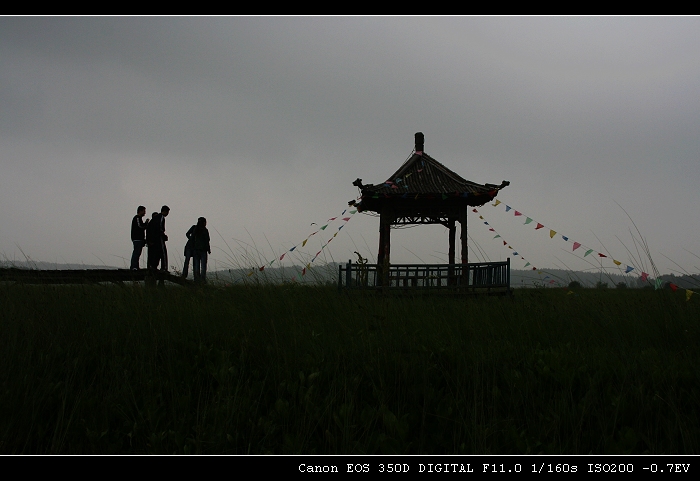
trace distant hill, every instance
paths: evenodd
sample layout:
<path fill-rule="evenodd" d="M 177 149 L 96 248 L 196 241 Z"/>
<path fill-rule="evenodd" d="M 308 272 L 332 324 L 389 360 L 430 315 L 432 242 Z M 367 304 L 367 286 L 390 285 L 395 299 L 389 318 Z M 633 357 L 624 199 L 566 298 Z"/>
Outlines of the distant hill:
<path fill-rule="evenodd" d="M 118 267 L 102 265 L 94 265 L 70 263 L 55 263 L 39 261 L 11 261 L 5 260 L 0 262 L 0 268 L 9 268 L 11 267 L 25 269 L 50 270 L 79 269 L 118 269 Z"/>
<path fill-rule="evenodd" d="M 628 288 L 641 288 L 653 286 L 656 280 L 652 278 L 643 282 L 639 276 L 592 272 L 570 271 L 556 269 L 543 269 L 539 271 L 511 269 L 511 287 L 516 288 L 549 287 L 564 287 L 576 280 L 583 287 L 595 287 L 598 283 L 605 284 L 610 288 L 614 288 L 623 282 Z M 314 266 L 302 276 L 303 266 L 275 267 L 267 267 L 261 271 L 257 267 L 248 269 L 237 268 L 233 269 L 222 269 L 208 272 L 208 278 L 227 284 L 240 284 L 250 282 L 257 282 L 278 284 L 292 282 L 307 284 L 318 284 L 337 283 L 338 275 L 338 262 Z M 54 263 L 39 261 L 0 261 L 0 268 L 14 267 L 18 268 L 48 270 L 59 269 L 119 269 L 113 266 L 63 263 Z M 678 276 L 670 274 L 660 276 L 665 286 L 672 283 L 682 289 L 700 289 L 700 274 Z"/>

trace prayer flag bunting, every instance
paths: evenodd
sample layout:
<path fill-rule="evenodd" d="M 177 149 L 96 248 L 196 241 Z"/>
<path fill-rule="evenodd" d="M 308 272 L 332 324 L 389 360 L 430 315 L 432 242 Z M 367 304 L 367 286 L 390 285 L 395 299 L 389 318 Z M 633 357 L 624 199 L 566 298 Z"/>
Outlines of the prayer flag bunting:
<path fill-rule="evenodd" d="M 526 217 L 525 225 L 530 223 L 534 220 L 528 217 Z"/>
<path fill-rule="evenodd" d="M 598 253 L 598 256 L 602 258 L 605 257 L 607 257 L 607 255 L 600 253 Z"/>
<path fill-rule="evenodd" d="M 688 290 L 686 290 L 686 300 L 688 301 L 692 295 L 693 293 L 694 295 L 694 291 Z"/>
<path fill-rule="evenodd" d="M 573 245 L 573 250 L 574 252 L 577 248 L 581 247 L 581 244 L 577 242 L 574 242 Z"/>
<path fill-rule="evenodd" d="M 297 246 L 295 246 L 293 247 L 288 251 L 290 252 L 295 250 Z"/>
<path fill-rule="evenodd" d="M 593 249 L 589 249 L 584 255 L 584 257 L 585 257 L 593 252 Z"/>
<path fill-rule="evenodd" d="M 325 228 L 329 225 L 327 224 L 323 226 L 319 229 L 321 230 L 325 230 Z"/>
<path fill-rule="evenodd" d="M 678 288 L 678 286 L 672 283 L 669 283 L 670 288 L 675 292 Z"/>
<path fill-rule="evenodd" d="M 528 261 L 524 267 L 526 267 L 530 265 L 530 264 Z"/>
<path fill-rule="evenodd" d="M 562 235 L 562 239 L 566 241 L 568 241 L 568 237 Z"/>
<path fill-rule="evenodd" d="M 658 278 L 657 278 L 655 282 L 655 289 L 660 289 L 662 285 L 662 279 Z"/>
<path fill-rule="evenodd" d="M 493 239 L 495 239 L 501 237 L 500 235 L 496 235 Z"/>
<path fill-rule="evenodd" d="M 516 216 L 522 216 L 522 213 L 521 213 L 517 211 L 515 211 L 514 214 Z"/>
<path fill-rule="evenodd" d="M 649 275 L 648 273 L 644 272 L 642 272 L 641 276 L 641 280 L 644 281 L 646 281 Z"/>
<path fill-rule="evenodd" d="M 302 247 L 304 247 L 308 240 L 308 238 L 304 240 L 302 244 Z"/>
<path fill-rule="evenodd" d="M 495 203 L 495 204 L 492 205 L 494 206 L 498 206 L 501 202 L 500 200 L 496 200 Z"/>
<path fill-rule="evenodd" d="M 625 272 L 626 273 L 627 273 L 631 272 L 634 268 L 630 266 L 627 266 Z"/>
<path fill-rule="evenodd" d="M 350 217 L 345 217 L 341 220 L 345 221 L 349 221 L 350 219 Z"/>
<path fill-rule="evenodd" d="M 554 230 L 550 230 L 550 238 L 553 238 L 556 233 Z"/>
<path fill-rule="evenodd" d="M 537 230 L 544 227 L 545 226 L 539 223 L 537 223 L 537 225 L 535 229 L 536 230 Z"/>
<path fill-rule="evenodd" d="M 506 207 L 505 211 L 508 212 L 511 208 L 510 206 L 506 205 Z"/>
<path fill-rule="evenodd" d="M 621 265 L 621 262 L 614 259 L 613 258 L 613 262 L 617 265 L 619 265 L 617 266 Z"/>

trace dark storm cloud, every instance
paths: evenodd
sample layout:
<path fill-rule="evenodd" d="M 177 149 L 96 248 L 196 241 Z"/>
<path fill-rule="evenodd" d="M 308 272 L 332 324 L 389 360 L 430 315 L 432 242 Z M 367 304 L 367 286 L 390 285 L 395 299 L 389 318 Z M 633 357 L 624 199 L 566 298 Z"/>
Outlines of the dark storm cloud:
<path fill-rule="evenodd" d="M 7 175 L 0 198 L 15 222 L 18 210 L 49 193 L 73 192 L 84 206 L 98 185 L 113 199 L 115 217 L 141 203 L 140 192 L 150 189 L 148 202 L 158 204 L 171 195 L 191 210 L 181 214 L 195 218 L 207 209 L 223 220 L 234 210 L 238 225 L 267 225 L 268 232 L 288 232 L 300 216 L 317 220 L 325 203 L 341 203 L 355 195 L 349 183 L 357 177 L 377 183 L 392 173 L 411 151 L 414 131 L 426 133 L 426 151 L 459 173 L 477 182 L 514 181 L 511 190 L 519 202 L 550 218 L 563 229 L 580 229 L 570 212 L 586 201 L 586 213 L 610 226 L 606 215 L 611 196 L 656 215 L 648 228 L 659 233 L 681 227 L 688 237 L 687 208 L 651 200 L 674 193 L 684 206 L 698 201 L 692 193 L 698 180 L 700 97 L 699 23 L 696 18 L 554 17 L 501 18 L 341 17 L 216 18 L 0 17 L 0 139 L 5 147 L 0 158 Z M 105 226 L 105 237 L 95 242 L 119 249 L 108 237 L 120 236 L 116 227 Z M 2 250 L 18 240 L 2 237 Z M 143 179 L 165 178 L 157 187 Z M 90 212 L 73 206 L 84 219 Z M 377 229 L 368 224 L 368 238 Z"/>

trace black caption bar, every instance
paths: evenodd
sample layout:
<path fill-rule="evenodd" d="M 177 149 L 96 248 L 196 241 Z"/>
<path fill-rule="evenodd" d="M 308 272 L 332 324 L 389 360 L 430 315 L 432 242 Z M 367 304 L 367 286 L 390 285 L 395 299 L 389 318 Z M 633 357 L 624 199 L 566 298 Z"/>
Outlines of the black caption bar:
<path fill-rule="evenodd" d="M 417 475 L 458 475 L 483 478 L 492 478 L 496 477 L 514 479 L 530 476 L 549 476 L 584 475 L 595 476 L 600 474 L 670 476 L 689 475 L 700 476 L 700 464 L 697 456 L 626 456 L 622 455 L 602 456 L 561 456 L 301 456 L 255 457 L 239 459 L 252 467 L 264 467 L 271 473 L 286 475 L 320 474 L 353 476 L 360 477 L 367 474 L 395 476 L 404 474 Z"/>

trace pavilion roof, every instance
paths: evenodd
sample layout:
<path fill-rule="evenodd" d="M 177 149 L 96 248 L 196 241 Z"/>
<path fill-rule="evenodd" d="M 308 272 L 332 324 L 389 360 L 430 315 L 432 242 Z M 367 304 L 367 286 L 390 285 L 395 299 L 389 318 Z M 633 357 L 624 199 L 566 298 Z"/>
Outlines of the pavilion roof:
<path fill-rule="evenodd" d="M 380 212 L 387 203 L 395 204 L 406 199 L 421 200 L 419 204 L 413 204 L 417 210 L 425 209 L 429 205 L 444 207 L 453 206 L 481 206 L 490 201 L 497 195 L 498 191 L 510 184 L 505 180 L 501 185 L 489 184 L 480 184 L 466 180 L 421 150 L 413 153 L 396 172 L 383 183 L 375 185 L 361 185 L 361 180 L 355 181 L 360 183 L 361 193 L 361 201 L 357 207 L 362 211 L 371 211 Z"/>
<path fill-rule="evenodd" d="M 383 183 L 365 187 L 364 192 L 382 195 L 401 196 L 405 194 L 445 194 L 449 195 L 460 194 L 487 194 L 494 190 L 497 186 L 488 184 L 484 185 L 469 181 L 458 175 L 424 152 L 419 152 L 411 155 L 402 166 Z"/>

